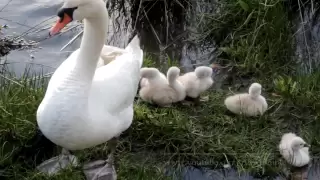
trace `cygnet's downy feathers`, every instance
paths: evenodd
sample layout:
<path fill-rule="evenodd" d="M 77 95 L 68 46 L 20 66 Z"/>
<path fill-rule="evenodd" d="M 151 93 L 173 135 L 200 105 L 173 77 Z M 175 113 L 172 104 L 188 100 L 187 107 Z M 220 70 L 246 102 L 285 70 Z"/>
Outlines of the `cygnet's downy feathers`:
<path fill-rule="evenodd" d="M 148 79 L 152 79 L 150 80 L 155 81 L 158 83 L 164 84 L 168 84 L 168 82 L 166 76 L 157 69 L 155 68 L 149 68 L 143 67 L 145 68 L 141 68 L 140 73 L 140 77 L 141 79 L 140 84 L 140 88 L 144 87 L 148 85 Z"/>
<path fill-rule="evenodd" d="M 249 89 L 249 93 L 238 94 L 231 96 L 227 97 L 224 102 L 224 103 L 227 108 L 227 109 L 236 114 L 242 114 L 248 116 L 255 116 L 264 114 L 268 107 L 268 105 L 265 99 L 261 94 L 261 85 L 258 83 L 252 83 Z"/>
<path fill-rule="evenodd" d="M 196 76 L 200 79 L 202 79 L 206 78 L 211 77 L 213 72 L 212 69 L 212 68 L 204 66 L 199 66 L 201 67 L 197 67 L 194 72 L 195 72 Z"/>
<path fill-rule="evenodd" d="M 281 141 L 279 145 L 279 149 L 280 153 L 287 162 L 293 166 L 297 167 L 301 167 L 306 165 L 310 162 L 309 149 L 309 145 L 300 137 L 296 136 L 296 134 L 292 133 L 287 133 L 282 136 L 282 137 Z"/>
<path fill-rule="evenodd" d="M 180 73 L 180 69 L 178 67 L 174 66 L 173 66 L 169 68 L 167 72 L 167 77 L 169 85 L 172 88 L 176 91 L 176 96 L 174 102 L 178 102 L 184 100 L 186 96 L 186 90 L 182 83 L 181 83 L 176 79 L 179 77 Z"/>
<path fill-rule="evenodd" d="M 186 90 L 187 97 L 188 96 L 194 98 L 195 98 L 199 97 L 201 93 L 205 92 L 207 90 L 211 87 L 213 83 L 212 77 L 212 68 L 204 66 L 199 66 L 201 67 L 197 67 L 194 72 L 190 72 L 183 75 L 179 77 L 178 78 L 177 80 L 182 83 Z"/>
<path fill-rule="evenodd" d="M 176 92 L 174 89 L 169 86 L 168 81 L 161 76 L 161 72 L 158 69 L 154 68 L 141 68 L 140 73 L 141 78 L 145 78 L 147 81 L 147 83 L 144 83 L 141 87 L 139 94 L 142 100 L 143 100 L 150 103 L 159 105 L 160 106 L 168 106 L 175 102 Z"/>

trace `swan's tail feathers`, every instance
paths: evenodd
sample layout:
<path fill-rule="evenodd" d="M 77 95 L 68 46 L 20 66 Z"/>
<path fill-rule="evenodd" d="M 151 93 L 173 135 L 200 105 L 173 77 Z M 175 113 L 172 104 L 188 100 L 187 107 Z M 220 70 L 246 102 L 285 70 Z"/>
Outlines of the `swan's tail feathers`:
<path fill-rule="evenodd" d="M 125 49 L 127 51 L 133 54 L 133 58 L 134 60 L 138 60 L 139 62 L 139 66 L 142 67 L 143 61 L 143 52 L 140 46 L 140 40 L 138 36 L 139 35 L 136 35 L 127 46 Z"/>

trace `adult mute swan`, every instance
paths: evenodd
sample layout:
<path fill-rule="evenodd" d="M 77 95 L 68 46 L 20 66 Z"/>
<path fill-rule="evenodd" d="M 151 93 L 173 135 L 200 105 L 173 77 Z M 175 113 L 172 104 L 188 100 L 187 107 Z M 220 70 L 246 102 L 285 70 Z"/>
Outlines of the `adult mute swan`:
<path fill-rule="evenodd" d="M 52 76 L 45 95 L 37 110 L 37 123 L 43 135 L 56 144 L 63 147 L 64 151 L 73 150 L 80 150 L 98 145 L 106 142 L 112 139 L 113 141 L 117 137 L 131 125 L 133 117 L 133 103 L 138 87 L 140 76 L 140 71 L 143 61 L 143 52 L 140 47 L 140 42 L 137 36 L 131 41 L 125 49 L 125 53 L 115 57 L 116 59 L 104 66 L 97 68 L 97 66 L 106 37 L 108 24 L 108 14 L 103 0 L 64 0 L 64 4 L 58 13 L 59 19 L 56 24 L 50 31 L 50 35 L 55 35 L 69 23 L 73 20 L 80 20 L 84 19 L 84 33 L 78 53 L 73 53 L 60 65 Z M 57 166 L 58 163 L 67 164 L 58 158 L 45 162 L 37 168 L 50 174 L 55 173 L 60 169 L 53 169 L 48 167 Z M 69 158 L 69 162 L 72 157 L 66 153 Z M 112 152 L 116 149 L 113 145 Z M 100 171 L 95 177 L 99 176 Z"/>
<path fill-rule="evenodd" d="M 280 153 L 287 162 L 292 165 L 296 167 L 300 167 L 304 166 L 308 164 L 310 160 L 309 151 L 309 145 L 300 137 L 293 133 L 287 133 L 282 136 L 281 141 L 279 145 L 279 149 Z"/>
<path fill-rule="evenodd" d="M 242 114 L 248 116 L 255 116 L 264 114 L 268 107 L 266 100 L 262 95 L 261 97 L 261 92 L 262 86 L 258 83 L 252 83 L 250 87 L 249 88 L 249 93 L 236 94 L 232 96 L 227 97 L 224 102 L 224 103 L 227 108 L 227 109 L 236 114 Z"/>
<path fill-rule="evenodd" d="M 105 65 L 106 65 L 112 61 L 115 60 L 116 57 L 121 55 L 126 52 L 125 50 L 117 47 L 112 46 L 104 45 L 101 52 L 97 65 L 97 68 L 101 67 Z M 78 49 L 73 52 L 74 56 L 78 56 L 80 49 Z"/>

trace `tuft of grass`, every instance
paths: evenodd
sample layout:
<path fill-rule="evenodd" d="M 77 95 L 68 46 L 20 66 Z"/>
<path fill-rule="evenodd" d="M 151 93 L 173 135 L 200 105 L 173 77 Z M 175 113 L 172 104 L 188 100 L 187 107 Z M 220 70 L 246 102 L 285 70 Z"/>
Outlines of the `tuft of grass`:
<path fill-rule="evenodd" d="M 210 42 L 214 41 L 218 45 L 219 57 L 222 63 L 227 63 L 236 66 L 238 75 L 244 75 L 249 74 L 256 77 L 267 80 L 271 76 L 277 76 L 278 73 L 289 74 L 296 67 L 296 63 L 293 57 L 293 33 L 291 29 L 292 25 L 288 19 L 288 13 L 284 1 L 274 0 L 264 1 L 266 0 L 232 0 L 228 1 L 220 1 L 215 5 L 217 13 L 199 15 L 199 31 L 201 32 L 197 40 L 201 42 Z"/>
<path fill-rule="evenodd" d="M 151 55 L 147 54 L 144 54 L 143 68 L 144 67 L 154 67 L 156 64 L 154 60 L 153 60 Z"/>
<path fill-rule="evenodd" d="M 170 67 L 175 66 L 179 67 L 179 61 L 177 60 L 171 59 L 168 54 L 166 54 L 166 58 L 167 60 L 166 64 L 162 64 L 159 68 L 159 70 L 165 74 L 166 74 L 167 71 Z M 157 64 L 155 60 L 154 62 L 154 58 L 150 54 L 146 53 L 144 56 L 143 68 L 144 67 L 157 67 Z"/>

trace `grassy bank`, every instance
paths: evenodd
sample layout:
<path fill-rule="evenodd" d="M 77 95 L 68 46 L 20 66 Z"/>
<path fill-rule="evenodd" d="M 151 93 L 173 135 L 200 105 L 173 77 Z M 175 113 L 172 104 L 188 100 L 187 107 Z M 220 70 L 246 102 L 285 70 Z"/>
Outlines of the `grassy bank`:
<path fill-rule="evenodd" d="M 247 78 L 249 82 L 256 81 L 262 83 L 264 89 L 263 94 L 267 99 L 270 108 L 264 116 L 255 118 L 248 118 L 230 114 L 222 104 L 227 95 L 232 94 L 227 90 L 219 92 L 212 90 L 203 95 L 209 97 L 209 101 L 203 102 L 198 106 L 185 106 L 178 104 L 171 108 L 156 108 L 137 100 L 134 107 L 135 113 L 133 124 L 121 137 L 117 150 L 116 165 L 119 179 L 172 179 L 164 176 L 165 172 L 165 166 L 169 164 L 178 166 L 191 163 L 196 164 L 209 165 L 213 168 L 219 168 L 228 163 L 240 171 L 248 171 L 262 175 L 280 174 L 286 165 L 276 149 L 283 133 L 290 132 L 295 132 L 302 136 L 312 146 L 311 153 L 314 157 L 319 155 L 320 136 L 319 131 L 320 125 L 317 121 L 320 114 L 320 71 L 307 75 L 301 75 L 292 72 L 298 69 L 292 56 L 293 38 L 286 10 L 281 2 L 270 0 L 265 5 L 265 0 L 253 0 L 249 2 L 230 0 L 228 4 L 221 4 L 223 14 L 218 15 L 206 15 L 200 28 L 204 31 L 198 41 L 214 38 L 218 43 L 220 51 L 219 60 L 222 65 L 230 64 L 233 68 L 231 76 Z M 47 177 L 35 171 L 32 162 L 26 161 L 15 161 L 14 156 L 23 147 L 30 146 L 30 140 L 36 132 L 36 124 L 35 113 L 45 91 L 46 80 L 37 81 L 17 80 L 18 84 L 1 77 L 0 96 L 0 167 L 6 169 L 5 175 L 11 179 L 27 179 L 33 180 L 52 179 L 67 180 L 84 179 L 81 169 L 71 168 L 53 177 Z M 106 144 L 76 153 L 82 162 L 107 157 Z M 235 81 L 229 86 L 233 92 L 238 90 L 239 81 Z M 11 75 L 7 79 L 14 79 Z M 150 59 L 146 62 L 151 63 Z M 249 88 L 245 85 L 244 89 Z"/>
<path fill-rule="evenodd" d="M 209 163 L 203 165 L 214 165 L 214 167 L 221 167 L 225 164 L 229 163 L 241 171 L 249 171 L 261 174 L 280 173 L 285 165 L 277 150 L 277 146 L 283 133 L 291 131 L 299 133 L 314 147 L 319 146 L 320 138 L 319 131 L 319 123 L 316 122 L 319 115 L 319 96 L 320 88 L 318 84 L 319 74 L 315 74 L 306 77 L 278 78 L 265 94 L 271 107 L 266 115 L 259 118 L 248 118 L 229 114 L 223 105 L 223 100 L 229 92 L 219 92 L 211 91 L 204 95 L 209 96 L 209 102 L 204 102 L 198 106 L 188 107 L 181 105 L 177 105 L 172 108 L 156 108 L 139 101 L 135 103 L 135 117 L 131 128 L 122 135 L 117 154 L 117 166 L 120 179 L 164 179 L 165 165 L 169 163 L 173 165 L 187 164 L 191 162 L 196 163 Z M 1 109 L 0 118 L 1 139 L 2 143 L 0 161 L 2 167 L 7 166 L 7 175 L 14 179 L 50 179 L 33 170 L 32 164 L 25 164 L 21 162 L 12 162 L 12 158 L 21 146 L 28 146 L 28 141 L 34 134 L 36 130 L 36 123 L 35 114 L 37 107 L 43 96 L 44 92 L 43 88 L 36 88 L 31 84 L 24 82 L 20 82 L 22 86 L 12 83 L 7 83 L 1 91 L 0 105 Z M 107 151 L 105 144 L 94 148 L 76 153 L 80 158 L 84 162 L 94 159 L 106 157 Z M 83 175 L 79 169 L 69 169 L 53 179 L 84 179 Z M 320 151 L 316 148 L 312 148 L 312 155 L 317 156 Z"/>

